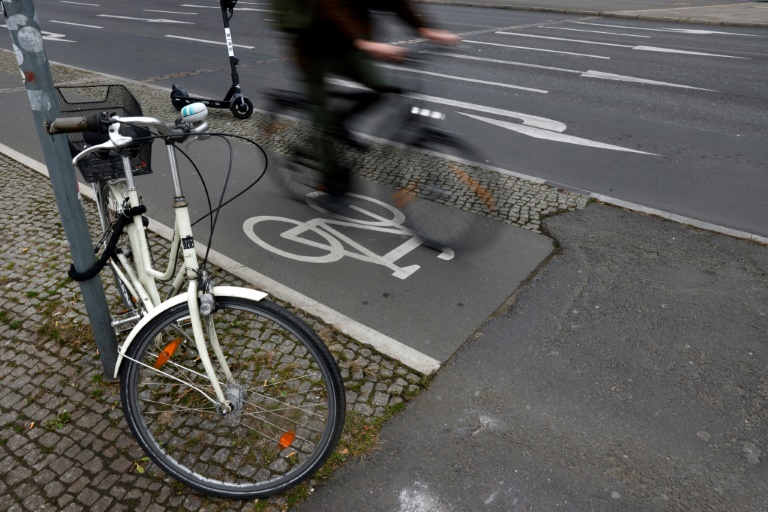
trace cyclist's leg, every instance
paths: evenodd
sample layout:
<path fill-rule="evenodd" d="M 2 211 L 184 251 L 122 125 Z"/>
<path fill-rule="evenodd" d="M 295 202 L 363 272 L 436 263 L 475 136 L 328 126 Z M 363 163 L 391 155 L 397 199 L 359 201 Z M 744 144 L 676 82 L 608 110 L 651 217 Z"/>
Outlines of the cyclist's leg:
<path fill-rule="evenodd" d="M 329 106 L 329 97 L 325 80 L 333 69 L 333 58 L 325 56 L 317 56 L 300 68 L 305 83 L 307 98 L 314 107 L 313 118 L 316 155 L 323 178 L 325 191 L 334 196 L 343 196 L 349 189 L 349 172 L 339 164 L 335 149 L 335 143 L 341 130 L 340 118 L 332 112 Z"/>

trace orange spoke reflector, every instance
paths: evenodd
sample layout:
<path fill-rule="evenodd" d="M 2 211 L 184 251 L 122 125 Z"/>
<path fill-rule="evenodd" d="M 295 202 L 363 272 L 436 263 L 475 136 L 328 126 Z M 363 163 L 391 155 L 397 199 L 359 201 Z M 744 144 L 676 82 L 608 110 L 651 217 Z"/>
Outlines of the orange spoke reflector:
<path fill-rule="evenodd" d="M 181 338 L 177 338 L 172 341 L 162 350 L 153 366 L 156 369 L 160 369 L 171 357 L 179 346 L 181 342 Z"/>
<path fill-rule="evenodd" d="M 416 195 L 415 192 L 416 184 L 412 182 L 405 187 L 401 189 L 397 189 L 392 196 L 396 208 L 401 210 L 405 208 L 409 203 L 415 199 Z"/>
<path fill-rule="evenodd" d="M 291 445 L 291 444 L 295 438 L 295 432 L 293 431 L 289 431 L 282 435 L 280 439 L 279 443 L 278 443 L 281 448 L 284 449 Z"/>
<path fill-rule="evenodd" d="M 475 180 L 467 173 L 455 167 L 452 172 L 457 176 L 459 180 L 468 185 L 470 189 L 480 200 L 484 202 L 489 209 L 493 211 L 495 210 L 495 204 L 491 192 Z"/>

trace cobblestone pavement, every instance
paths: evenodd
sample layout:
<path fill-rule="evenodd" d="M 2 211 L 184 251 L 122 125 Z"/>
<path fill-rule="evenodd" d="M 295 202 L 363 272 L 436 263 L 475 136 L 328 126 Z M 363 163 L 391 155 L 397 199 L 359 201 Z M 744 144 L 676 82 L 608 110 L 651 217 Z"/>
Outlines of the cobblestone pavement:
<path fill-rule="evenodd" d="M 205 498 L 168 479 L 148 463 L 128 431 L 119 404 L 119 385 L 102 379 L 102 370 L 77 285 L 65 276 L 71 259 L 48 179 L 0 155 L 0 288 L 0 454 L 0 510 L 167 510 L 252 510 L 255 504 Z M 340 365 L 347 390 L 348 414 L 353 432 L 355 422 L 375 423 L 377 418 L 386 418 L 408 398 L 423 389 L 424 377 L 350 339 L 318 321 L 294 310 L 322 336 Z M 220 283 L 245 287 L 242 281 L 214 269 Z M 96 225 L 96 206 L 88 201 L 83 202 L 91 225 Z M 354 435 L 347 431 L 347 444 L 340 447 L 342 453 L 356 450 Z M 269 500 L 278 511 L 292 496 L 284 495 Z M 107 286 L 108 296 L 117 301 L 114 288 Z"/>
<path fill-rule="evenodd" d="M 319 481 L 313 481 L 292 492 L 255 503 L 210 499 L 172 481 L 147 461 L 127 429 L 119 404 L 119 385 L 104 379 L 77 285 L 66 277 L 70 256 L 48 179 L 0 154 L 0 423 L 0 510 L 16 511 L 27 510 L 282 510 L 306 496 Z M 335 464 L 373 447 L 378 426 L 424 388 L 425 378 L 299 311 L 292 309 L 319 333 L 339 362 L 347 391 L 348 420 L 343 440 L 333 460 Z M 584 207 L 588 198 L 480 168 L 476 171 L 492 177 L 502 197 L 499 219 L 536 231 L 543 216 Z M 264 134 L 270 117 L 258 112 L 248 121 L 235 121 L 229 113 L 210 116 L 212 129 L 250 137 L 267 148 L 279 151 L 301 134 L 301 124 L 288 122 L 278 136 Z M 165 90 L 123 81 L 136 96 L 149 116 L 176 118 Z M 63 66 L 53 65 L 56 84 L 122 83 L 115 79 Z M 15 59 L 6 52 L 0 52 L 0 70 L 17 74 Z M 215 274 L 221 284 L 247 285 L 220 271 Z M 86 200 L 84 204 L 91 225 L 96 226 L 96 206 Z M 364 158 L 375 158 L 381 146 Z M 371 172 L 367 179 L 380 179 Z M 114 289 L 106 291 L 114 300 Z"/>

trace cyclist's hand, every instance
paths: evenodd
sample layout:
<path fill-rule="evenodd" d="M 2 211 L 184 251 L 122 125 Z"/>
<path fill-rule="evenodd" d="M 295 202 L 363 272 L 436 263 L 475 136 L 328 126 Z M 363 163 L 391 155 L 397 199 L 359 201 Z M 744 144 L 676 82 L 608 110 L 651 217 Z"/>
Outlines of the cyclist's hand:
<path fill-rule="evenodd" d="M 368 53 L 373 57 L 379 60 L 394 62 L 399 62 L 405 59 L 407 52 L 405 48 L 384 43 L 382 43 L 359 39 L 355 41 L 355 47 Z"/>
<path fill-rule="evenodd" d="M 420 28 L 419 32 L 421 36 L 435 43 L 446 45 L 457 45 L 461 40 L 459 36 L 451 32 L 445 30 L 428 28 Z"/>

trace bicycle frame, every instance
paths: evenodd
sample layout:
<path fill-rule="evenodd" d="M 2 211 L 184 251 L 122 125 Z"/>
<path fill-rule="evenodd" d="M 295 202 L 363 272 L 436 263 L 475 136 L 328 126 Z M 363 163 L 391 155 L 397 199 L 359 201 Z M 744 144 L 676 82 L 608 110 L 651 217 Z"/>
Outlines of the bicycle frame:
<path fill-rule="evenodd" d="M 199 290 L 200 273 L 189 214 L 187 201 L 182 190 L 173 144 L 166 144 L 166 151 L 174 188 L 174 201 L 175 227 L 170 249 L 168 266 L 163 273 L 153 267 L 146 231 L 140 214 L 133 217 L 133 221 L 126 228 L 133 253 L 133 267 L 124 255 L 117 256 L 123 268 L 110 264 L 126 285 L 132 287 L 136 297 L 141 300 L 145 314 L 119 349 L 118 359 L 115 366 L 115 378 L 119 373 L 120 364 L 136 334 L 157 315 L 171 307 L 186 302 L 189 309 L 194 341 L 202 363 L 213 388 L 219 405 L 226 408 L 228 404 L 214 369 L 209 349 L 209 344 L 225 378 L 231 381 L 232 375 L 218 342 L 210 314 L 201 313 L 199 303 L 200 293 L 231 292 L 231 287 L 213 287 L 209 290 Z M 121 202 L 121 211 L 140 206 L 141 202 L 134 181 L 129 157 L 125 153 L 121 153 L 126 189 L 122 192 L 119 186 L 113 183 L 108 184 L 116 199 Z M 155 280 L 168 281 L 174 271 L 180 248 L 184 265 L 176 275 L 170 295 L 176 297 L 162 302 Z M 119 122 L 110 129 L 110 140 L 118 146 L 126 141 L 119 133 Z M 250 290 L 244 290 L 245 295 L 260 301 L 267 294 Z M 185 279 L 187 283 L 187 294 L 179 294 Z M 132 118 L 126 118 L 125 122 L 137 122 Z"/>

